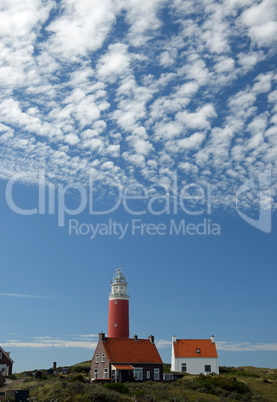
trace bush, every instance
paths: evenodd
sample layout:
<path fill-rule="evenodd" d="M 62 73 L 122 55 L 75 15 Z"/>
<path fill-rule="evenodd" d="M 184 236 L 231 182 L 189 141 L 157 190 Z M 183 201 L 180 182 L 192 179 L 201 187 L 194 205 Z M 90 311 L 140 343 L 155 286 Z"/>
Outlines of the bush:
<path fill-rule="evenodd" d="M 117 394 L 108 390 L 93 387 L 93 388 L 90 389 L 87 395 L 87 399 L 84 398 L 83 400 L 89 401 L 102 402 L 118 402 L 119 400 Z"/>
<path fill-rule="evenodd" d="M 239 395 L 250 395 L 251 393 L 250 389 L 247 385 L 240 381 L 237 381 L 236 378 L 225 377 L 215 376 L 217 377 L 211 376 L 199 376 L 193 381 L 186 384 L 187 387 L 191 389 L 196 390 L 203 393 L 207 393 L 219 396 L 227 396 L 231 393 L 235 393 Z"/>
<path fill-rule="evenodd" d="M 226 374 L 239 376 L 248 377 L 255 377 L 255 378 L 259 377 L 259 375 L 250 371 L 246 370 L 243 368 L 237 367 L 239 368 L 232 367 L 220 366 L 219 369 L 220 374 Z"/>
<path fill-rule="evenodd" d="M 127 394 L 129 393 L 129 389 L 128 388 L 125 384 L 121 383 L 108 383 L 104 385 L 104 387 L 110 390 L 118 392 L 123 394 Z"/>
<path fill-rule="evenodd" d="M 73 366 L 71 371 L 79 373 L 89 373 L 90 371 L 90 366 L 84 365 L 75 365 L 77 366 Z"/>
<path fill-rule="evenodd" d="M 71 382 L 79 381 L 80 382 L 84 382 L 84 378 L 81 374 L 77 374 L 75 375 L 71 378 L 68 380 Z"/>

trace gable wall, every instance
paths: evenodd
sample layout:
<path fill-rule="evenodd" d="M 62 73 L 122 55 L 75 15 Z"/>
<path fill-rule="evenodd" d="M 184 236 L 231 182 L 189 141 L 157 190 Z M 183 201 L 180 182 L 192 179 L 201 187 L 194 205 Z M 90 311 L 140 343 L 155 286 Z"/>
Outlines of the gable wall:
<path fill-rule="evenodd" d="M 209 358 L 199 357 L 197 358 L 174 358 L 173 364 L 172 367 L 172 371 L 182 372 L 182 363 L 186 363 L 187 369 L 186 373 L 194 374 L 199 375 L 197 374 L 205 373 L 205 365 L 211 365 L 211 372 L 213 372 L 219 375 L 218 358 Z"/>
<path fill-rule="evenodd" d="M 12 374 L 12 363 L 8 358 L 3 352 L 0 351 L 0 353 L 2 353 L 2 358 L 0 360 L 0 365 L 6 365 L 6 369 L 4 374 L 2 375 L 7 375 Z M 7 368 L 8 366 L 8 370 Z"/>
<path fill-rule="evenodd" d="M 98 342 L 95 352 L 92 359 L 91 366 L 91 379 L 95 378 L 94 377 L 94 370 L 96 369 L 98 370 L 97 377 L 98 378 L 104 378 L 104 369 L 108 368 L 108 378 L 111 378 L 110 367 L 109 361 L 108 361 L 104 347 L 102 342 Z M 99 356 L 98 363 L 96 363 L 96 357 L 97 353 Z M 104 362 L 102 362 L 102 354 L 105 353 Z"/>

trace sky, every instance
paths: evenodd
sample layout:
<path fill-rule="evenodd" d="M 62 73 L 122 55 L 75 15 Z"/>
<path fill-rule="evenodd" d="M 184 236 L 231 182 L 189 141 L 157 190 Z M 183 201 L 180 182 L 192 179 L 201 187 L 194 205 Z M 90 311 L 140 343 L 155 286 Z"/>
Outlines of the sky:
<path fill-rule="evenodd" d="M 91 359 L 100 331 L 107 332 L 110 283 L 116 269 L 122 268 L 127 279 L 130 298 L 130 334 L 145 338 L 152 333 L 164 363 L 170 361 L 172 335 L 182 339 L 215 337 L 220 365 L 277 367 L 276 279 L 277 101 L 276 41 L 277 35 L 277 8 L 275 0 L 193 0 L 61 0 L 2 0 L 0 6 L 0 250 L 1 254 L 0 299 L 2 315 L 0 325 L 0 346 L 11 353 L 16 371 L 51 367 L 55 360 L 60 367 Z"/>

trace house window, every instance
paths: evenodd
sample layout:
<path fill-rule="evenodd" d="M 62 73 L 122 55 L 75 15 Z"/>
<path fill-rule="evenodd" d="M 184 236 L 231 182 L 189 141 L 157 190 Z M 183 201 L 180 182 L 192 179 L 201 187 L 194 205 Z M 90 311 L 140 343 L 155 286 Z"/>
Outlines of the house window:
<path fill-rule="evenodd" d="M 205 365 L 205 372 L 211 372 L 211 365 Z"/>
<path fill-rule="evenodd" d="M 116 301 L 115 299 L 114 304 L 117 304 L 117 300 Z"/>
<path fill-rule="evenodd" d="M 105 368 L 104 371 L 104 377 L 102 378 L 108 378 L 108 368 Z"/>
<path fill-rule="evenodd" d="M 180 371 L 185 372 L 187 371 L 187 367 L 186 363 L 182 363 L 182 370 Z"/>
<path fill-rule="evenodd" d="M 1 364 L 3 365 L 0 365 L 0 376 L 3 372 L 4 374 L 6 370 L 6 365 L 5 364 Z"/>
<path fill-rule="evenodd" d="M 137 368 L 137 366 L 134 370 L 134 379 L 138 381 L 143 379 L 143 368 Z"/>
<path fill-rule="evenodd" d="M 97 379 L 98 371 L 98 369 L 94 369 L 94 379 Z"/>
<path fill-rule="evenodd" d="M 96 354 L 95 358 L 95 362 L 98 363 L 99 361 L 99 354 Z"/>
<path fill-rule="evenodd" d="M 150 371 L 147 371 L 146 376 L 147 379 L 150 379 Z"/>
<path fill-rule="evenodd" d="M 105 355 L 106 354 L 102 353 L 102 360 L 100 361 L 105 362 Z"/>
<path fill-rule="evenodd" d="M 160 369 L 158 368 L 154 368 L 154 380 L 160 380 Z"/>
<path fill-rule="evenodd" d="M 0 359 L 2 359 L 2 352 L 0 352 Z"/>
<path fill-rule="evenodd" d="M 201 353 L 201 352 L 200 348 L 196 348 L 196 353 Z"/>

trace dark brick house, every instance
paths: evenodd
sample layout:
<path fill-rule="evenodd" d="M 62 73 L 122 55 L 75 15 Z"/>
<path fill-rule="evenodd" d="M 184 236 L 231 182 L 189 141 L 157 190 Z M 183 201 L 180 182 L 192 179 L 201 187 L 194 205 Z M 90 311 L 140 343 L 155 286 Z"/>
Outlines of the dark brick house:
<path fill-rule="evenodd" d="M 13 361 L 10 357 L 9 352 L 5 352 L 0 346 L 0 375 L 5 376 L 12 374 L 12 369 Z"/>
<path fill-rule="evenodd" d="M 163 378 L 163 364 L 158 351 L 154 343 L 154 336 L 149 336 L 148 339 L 140 339 L 136 336 L 133 338 L 113 338 L 105 337 L 105 333 L 100 333 L 98 342 L 91 364 L 91 381 L 102 379 L 109 379 L 116 382 L 124 382 L 129 380 L 144 381 L 150 380 L 161 381 Z"/>

